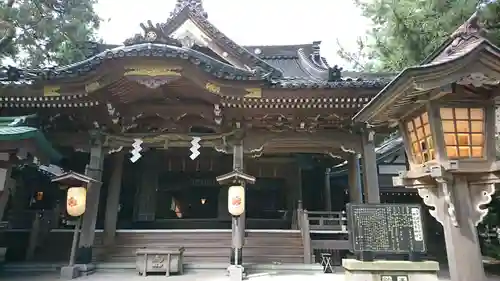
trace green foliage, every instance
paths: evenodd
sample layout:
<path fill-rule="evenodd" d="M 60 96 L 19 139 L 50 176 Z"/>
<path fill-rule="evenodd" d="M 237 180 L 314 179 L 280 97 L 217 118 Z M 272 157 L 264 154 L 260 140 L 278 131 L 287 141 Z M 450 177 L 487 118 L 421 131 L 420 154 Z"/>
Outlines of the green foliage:
<path fill-rule="evenodd" d="M 7 36 L 8 31 L 15 31 L 13 38 L 4 46 L 0 45 L 0 56 L 10 58 L 20 65 L 27 67 L 36 67 L 52 65 L 65 65 L 83 59 L 82 44 L 87 41 L 95 40 L 95 32 L 99 26 L 101 20 L 96 14 L 93 7 L 97 0 L 5 0 L 0 2 L 0 32 Z"/>
<path fill-rule="evenodd" d="M 481 6 L 481 20 L 488 30 L 487 37 L 495 43 L 500 43 L 500 1 L 482 0 L 370 0 L 364 2 L 360 0 L 354 0 L 361 9 L 364 16 L 371 20 L 372 27 L 365 40 L 360 40 L 358 52 L 347 52 L 341 48 L 339 55 L 351 62 L 357 69 L 381 71 L 400 71 L 406 67 L 420 64 L 423 60 L 448 39 L 450 35 L 461 25 Z"/>

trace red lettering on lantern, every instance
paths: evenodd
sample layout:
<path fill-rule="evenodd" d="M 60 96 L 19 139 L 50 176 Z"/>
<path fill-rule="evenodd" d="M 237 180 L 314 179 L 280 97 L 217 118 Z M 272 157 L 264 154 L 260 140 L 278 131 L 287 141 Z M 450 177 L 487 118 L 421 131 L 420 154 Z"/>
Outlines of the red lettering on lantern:
<path fill-rule="evenodd" d="M 67 205 L 71 207 L 73 207 L 77 206 L 78 202 L 77 201 L 74 197 L 70 197 L 68 200 Z"/>
<path fill-rule="evenodd" d="M 232 197 L 232 205 L 237 206 L 241 205 L 242 199 L 241 201 L 241 197 L 237 196 L 236 195 L 233 199 Z"/>

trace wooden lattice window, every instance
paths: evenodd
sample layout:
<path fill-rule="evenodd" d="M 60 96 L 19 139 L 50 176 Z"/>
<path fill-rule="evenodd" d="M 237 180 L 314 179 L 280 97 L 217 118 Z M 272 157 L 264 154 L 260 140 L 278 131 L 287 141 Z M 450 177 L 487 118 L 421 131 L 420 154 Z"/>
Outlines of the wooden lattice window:
<path fill-rule="evenodd" d="M 430 161 L 435 159 L 435 151 L 429 122 L 428 113 L 423 113 L 423 114 L 413 119 L 407 123 L 407 128 L 410 141 L 413 160 L 416 164 L 421 164 L 425 162 Z"/>
<path fill-rule="evenodd" d="M 446 148 L 446 152 L 449 159 L 480 158 L 484 157 L 484 127 L 485 125 L 484 108 L 441 108 L 440 112 L 444 137 L 444 143 Z"/>

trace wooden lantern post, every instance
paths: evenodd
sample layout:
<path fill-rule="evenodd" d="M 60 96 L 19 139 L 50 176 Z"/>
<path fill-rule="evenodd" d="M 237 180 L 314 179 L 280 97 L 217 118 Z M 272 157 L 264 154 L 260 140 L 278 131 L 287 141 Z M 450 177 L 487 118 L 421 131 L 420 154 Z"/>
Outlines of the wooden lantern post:
<path fill-rule="evenodd" d="M 73 279 L 79 276 L 79 272 L 78 267 L 75 266 L 76 254 L 78 245 L 80 230 L 82 222 L 82 217 L 86 209 L 86 202 L 87 188 L 90 183 L 99 183 L 99 182 L 87 176 L 73 172 L 68 172 L 56 177 L 51 180 L 69 188 L 67 190 L 66 210 L 69 215 L 77 218 L 74 230 L 70 255 L 68 266 L 61 269 L 61 277 L 68 279 Z"/>

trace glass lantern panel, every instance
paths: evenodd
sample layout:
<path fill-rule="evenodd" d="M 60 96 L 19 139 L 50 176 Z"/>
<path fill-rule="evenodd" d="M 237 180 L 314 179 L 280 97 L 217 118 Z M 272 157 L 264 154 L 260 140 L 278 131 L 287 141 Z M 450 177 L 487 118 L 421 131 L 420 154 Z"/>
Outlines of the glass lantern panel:
<path fill-rule="evenodd" d="M 469 146 L 459 146 L 459 156 L 462 157 L 470 157 L 471 155 L 471 150 Z"/>
<path fill-rule="evenodd" d="M 421 121 L 420 117 L 418 117 L 414 119 L 414 124 L 415 128 L 417 128 L 421 127 L 422 123 L 421 125 Z"/>
<path fill-rule="evenodd" d="M 418 142 L 414 142 L 416 143 L 413 143 L 413 151 L 416 153 L 420 153 L 420 147 Z"/>
<path fill-rule="evenodd" d="M 455 108 L 455 119 L 460 120 L 469 120 L 468 108 Z"/>
<path fill-rule="evenodd" d="M 432 137 L 430 136 L 426 138 L 427 146 L 428 144 L 429 149 L 433 149 L 434 148 L 433 143 Z M 427 135 L 429 135 L 428 133 Z"/>
<path fill-rule="evenodd" d="M 440 108 L 440 114 L 442 119 L 446 119 L 451 120 L 454 118 L 453 113 L 453 109 L 451 108 Z"/>
<path fill-rule="evenodd" d="M 455 132 L 455 125 L 453 121 L 442 121 L 443 131 L 444 132 Z"/>
<path fill-rule="evenodd" d="M 449 146 L 450 145 L 457 145 L 456 135 L 455 134 L 451 134 L 447 133 L 449 134 L 444 134 L 444 137 L 445 145 Z"/>
<path fill-rule="evenodd" d="M 481 108 L 471 108 L 470 111 L 470 119 L 473 120 L 484 120 L 484 110 Z"/>
<path fill-rule="evenodd" d="M 425 135 L 430 135 L 431 133 L 430 129 L 430 125 L 429 124 L 425 124 L 424 127 L 424 131 Z"/>
<path fill-rule="evenodd" d="M 447 146 L 446 149 L 448 158 L 453 159 L 459 158 L 458 157 L 458 151 L 456 146 Z"/>
<path fill-rule="evenodd" d="M 484 136 L 481 134 L 471 134 L 471 145 L 476 146 L 482 146 L 484 141 Z"/>
<path fill-rule="evenodd" d="M 435 158 L 435 153 L 432 140 L 431 133 L 431 128 L 429 124 L 429 117 L 427 113 L 422 113 L 422 115 L 414 118 L 409 122 L 406 123 L 406 127 L 408 135 L 411 145 L 411 150 L 413 159 L 415 163 L 420 164 L 424 161 L 429 161 Z"/>
<path fill-rule="evenodd" d="M 424 141 L 426 140 L 422 140 L 421 142 L 420 140 L 420 151 L 424 151 L 428 150 L 428 147 L 426 142 Z"/>
<path fill-rule="evenodd" d="M 435 153 L 434 149 L 429 149 L 429 152 L 430 160 L 435 160 Z"/>
<path fill-rule="evenodd" d="M 421 139 L 425 137 L 424 131 L 422 127 L 418 128 L 417 129 L 417 135 L 418 139 Z"/>
<path fill-rule="evenodd" d="M 458 145 L 463 146 L 470 145 L 470 135 L 468 134 L 459 134 L 457 135 L 458 141 Z"/>
<path fill-rule="evenodd" d="M 410 138 L 412 143 L 416 141 L 417 141 L 416 134 L 415 132 L 411 132 L 410 134 Z"/>
<path fill-rule="evenodd" d="M 483 147 L 479 146 L 473 146 L 472 149 L 472 157 L 479 158 L 483 157 Z"/>
<path fill-rule="evenodd" d="M 430 161 L 431 159 L 430 153 L 428 152 L 424 152 L 422 153 L 423 157 L 423 161 L 426 162 Z"/>
<path fill-rule="evenodd" d="M 482 133 L 483 131 L 484 126 L 484 122 L 482 121 L 471 121 L 471 130 L 469 131 L 473 132 Z"/>
<path fill-rule="evenodd" d="M 409 132 L 410 132 L 414 131 L 413 122 L 412 123 L 411 121 L 407 123 L 407 128 Z"/>
<path fill-rule="evenodd" d="M 415 157 L 415 162 L 418 163 L 422 163 L 422 158 L 421 154 L 416 154 Z"/>
<path fill-rule="evenodd" d="M 424 112 L 421 116 L 422 122 L 424 124 L 428 124 L 429 122 L 428 115 L 426 111 L 425 114 Z"/>
<path fill-rule="evenodd" d="M 456 121 L 456 124 L 457 132 L 470 132 L 469 121 Z"/>

